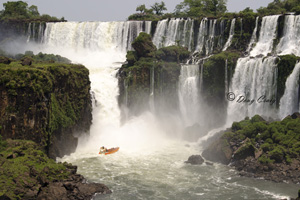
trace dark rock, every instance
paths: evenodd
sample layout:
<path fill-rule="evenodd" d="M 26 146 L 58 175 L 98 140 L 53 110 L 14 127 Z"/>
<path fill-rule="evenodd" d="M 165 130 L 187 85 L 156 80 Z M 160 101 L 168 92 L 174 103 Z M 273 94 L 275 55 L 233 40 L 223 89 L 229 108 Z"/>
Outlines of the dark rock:
<path fill-rule="evenodd" d="M 82 199 L 87 200 L 92 198 L 96 193 L 99 194 L 109 194 L 112 192 L 105 185 L 98 183 L 92 183 L 88 184 L 79 182 L 75 183 L 76 182 L 53 182 L 55 183 L 50 183 L 46 188 L 42 188 L 41 192 L 38 195 L 37 199 L 39 200 L 70 199 Z"/>
<path fill-rule="evenodd" d="M 10 198 L 4 194 L 5 195 L 1 195 L 0 198 L 0 200 L 11 200 L 11 198 Z"/>
<path fill-rule="evenodd" d="M 291 115 L 292 119 L 300 118 L 300 113 L 298 112 L 296 112 Z"/>
<path fill-rule="evenodd" d="M 26 57 L 25 58 L 21 60 L 21 65 L 24 66 L 26 65 L 31 66 L 33 61 L 32 58 Z"/>
<path fill-rule="evenodd" d="M 12 61 L 8 58 L 3 56 L 0 56 L 0 63 L 6 64 L 10 64 L 11 62 Z"/>
<path fill-rule="evenodd" d="M 226 165 L 230 163 L 233 153 L 233 152 L 229 144 L 226 140 L 227 139 L 220 138 L 211 144 L 207 149 L 203 151 L 202 156 L 208 160 L 221 163 Z"/>
<path fill-rule="evenodd" d="M 7 157 L 7 159 L 13 159 L 17 157 L 16 154 L 9 154 Z"/>
<path fill-rule="evenodd" d="M 187 163 L 194 165 L 200 165 L 204 163 L 204 159 L 199 155 L 193 155 L 189 157 L 187 161 L 184 162 Z"/>

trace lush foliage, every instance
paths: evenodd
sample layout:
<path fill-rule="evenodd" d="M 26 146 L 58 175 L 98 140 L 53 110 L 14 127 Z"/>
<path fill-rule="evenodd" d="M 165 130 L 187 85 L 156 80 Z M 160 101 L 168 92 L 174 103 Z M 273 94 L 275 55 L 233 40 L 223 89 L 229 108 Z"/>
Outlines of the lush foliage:
<path fill-rule="evenodd" d="M 33 60 L 34 62 L 39 63 L 64 63 L 68 64 L 72 62 L 68 59 L 59 55 L 49 54 L 45 54 L 41 52 L 35 55 L 32 51 L 27 51 L 23 54 L 21 54 L 11 55 L 0 49 L 0 56 L 2 56 L 17 60 L 21 60 L 27 58 L 29 58 Z"/>
<path fill-rule="evenodd" d="M 24 199 L 25 193 L 32 189 L 37 191 L 33 191 L 38 193 L 40 183 L 41 184 L 45 184 L 50 181 L 57 181 L 66 179 L 71 173 L 67 170 L 66 163 L 62 164 L 58 164 L 53 160 L 48 158 L 38 145 L 31 141 L 7 140 L 7 147 L 0 149 L 0 163 L 2 163 L 0 166 L 0 196 L 5 195 L 12 199 Z"/>
<path fill-rule="evenodd" d="M 128 19 L 129 20 L 149 20 L 154 21 L 162 19 L 163 13 L 163 12 L 167 10 L 165 3 L 162 1 L 159 3 L 157 2 L 150 7 L 152 8 L 148 9 L 146 8 L 145 4 L 139 5 L 136 9 L 136 11 L 141 12 L 129 16 Z"/>
<path fill-rule="evenodd" d="M 0 13 L 0 20 L 13 20 L 40 21 L 64 21 L 64 18 L 58 19 L 56 17 L 52 17 L 48 15 L 40 15 L 37 6 L 33 5 L 29 7 L 27 3 L 22 1 L 8 1 L 7 3 L 3 3 L 4 11 L 3 9 Z"/>
<path fill-rule="evenodd" d="M 299 14 L 300 12 L 300 1 L 298 0 L 274 0 L 273 2 L 269 3 L 267 7 L 262 7 L 258 9 L 257 10 L 260 15 L 267 15 L 280 14 L 288 12 L 296 12 L 296 14 Z"/>
<path fill-rule="evenodd" d="M 262 151 L 262 153 L 258 159 L 261 163 L 266 164 L 276 162 L 280 163 L 283 162 L 290 164 L 294 158 L 299 158 L 300 152 L 300 118 L 296 118 L 294 119 L 290 116 L 281 121 L 277 121 L 269 123 L 259 116 L 257 115 L 250 119 L 246 119 L 240 122 L 234 122 L 232 125 L 231 130 L 226 132 L 224 136 L 229 141 L 237 143 L 239 142 L 242 143 L 247 137 L 250 142 L 255 147 L 256 151 Z"/>
<path fill-rule="evenodd" d="M 176 6 L 175 12 L 175 16 L 182 17 L 194 17 L 213 16 L 217 16 L 217 15 L 225 13 L 227 9 L 226 5 L 227 1 L 225 0 L 184 0 L 184 1 Z"/>
<path fill-rule="evenodd" d="M 47 119 L 47 127 L 42 127 L 42 130 L 38 129 L 38 133 L 32 133 L 32 137 L 38 138 L 41 144 L 46 146 L 50 135 L 55 131 L 68 126 L 75 124 L 81 117 L 82 112 L 86 105 L 86 99 L 89 99 L 89 92 L 90 84 L 88 76 L 89 73 L 87 69 L 81 65 L 77 65 L 56 63 L 44 63 L 33 61 L 31 66 L 25 65 L 21 65 L 22 61 L 15 61 L 8 64 L 0 64 L 0 86 L 7 92 L 8 98 L 7 112 L 16 116 L 20 115 L 24 112 L 31 113 L 31 107 L 40 106 L 42 107 L 37 111 L 32 112 L 32 114 L 38 116 L 36 112 L 42 112 L 44 109 L 49 110 L 49 119 Z M 6 119 L 1 117 L 0 120 L 0 124 L 6 124 Z M 23 129 L 18 131 L 18 135 L 26 134 Z M 46 101 L 50 103 L 47 108 L 43 101 Z M 28 134 L 26 137 L 31 138 Z"/>
<path fill-rule="evenodd" d="M 142 32 L 141 32 L 137 38 L 133 41 L 132 46 L 136 52 L 137 56 L 140 57 L 152 57 L 154 52 L 156 51 L 156 47 L 153 43 L 150 35 L 146 33 Z"/>

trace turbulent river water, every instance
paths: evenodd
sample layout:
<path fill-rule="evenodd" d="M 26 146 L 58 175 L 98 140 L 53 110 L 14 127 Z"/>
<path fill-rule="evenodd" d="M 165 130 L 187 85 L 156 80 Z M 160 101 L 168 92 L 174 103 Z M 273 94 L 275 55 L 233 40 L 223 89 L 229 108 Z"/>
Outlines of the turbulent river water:
<path fill-rule="evenodd" d="M 240 177 L 236 171 L 227 166 L 215 163 L 212 165 L 204 164 L 199 166 L 195 166 L 184 163 L 191 154 L 199 154 L 199 148 L 193 144 L 189 145 L 184 142 L 170 140 L 165 145 L 143 152 L 129 152 L 121 147 L 120 151 L 114 154 L 107 156 L 101 156 L 97 155 L 97 151 L 91 152 L 86 152 L 78 151 L 70 156 L 65 157 L 60 161 L 65 161 L 70 162 L 78 166 L 78 172 L 83 175 L 91 182 L 97 182 L 106 184 L 111 189 L 113 193 L 105 196 L 99 195 L 94 197 L 94 199 L 126 199 L 130 200 L 139 199 L 200 199 L 283 199 L 290 196 L 295 196 L 298 186 L 283 183 L 279 184 L 263 180 Z"/>

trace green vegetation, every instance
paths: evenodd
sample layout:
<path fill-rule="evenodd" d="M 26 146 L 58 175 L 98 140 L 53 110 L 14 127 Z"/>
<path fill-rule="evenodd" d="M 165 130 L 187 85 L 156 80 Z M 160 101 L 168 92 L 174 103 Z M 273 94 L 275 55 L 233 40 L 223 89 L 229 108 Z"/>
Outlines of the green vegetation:
<path fill-rule="evenodd" d="M 143 57 L 153 57 L 153 53 L 156 51 L 156 47 L 153 43 L 150 35 L 146 33 L 142 32 L 141 32 L 137 38 L 132 42 L 132 46 L 134 49 L 138 58 Z"/>
<path fill-rule="evenodd" d="M 88 94 L 89 94 L 90 84 L 88 76 L 89 72 L 84 66 L 49 62 L 47 63 L 33 60 L 31 65 L 22 65 L 22 61 L 14 61 L 9 64 L 0 64 L 0 87 L 7 91 L 8 105 L 5 105 L 8 113 L 16 116 L 17 117 L 23 117 L 23 112 L 27 115 L 39 116 L 39 119 L 47 126 L 37 127 L 36 133 L 29 133 L 22 129 L 18 130 L 18 127 L 22 127 L 22 123 L 17 125 L 16 130 L 19 138 L 28 138 L 32 135 L 33 140 L 40 143 L 44 146 L 48 145 L 49 139 L 52 133 L 57 130 L 73 125 L 79 120 L 86 105 L 86 99 L 90 100 Z M 2 125 L 6 123 L 6 119 L 4 116 L 0 118 L 0 124 Z M 40 108 L 33 112 L 30 108 L 31 107 L 35 108 L 37 106 Z M 45 116 L 49 109 L 49 121 Z M 48 106 L 43 102 L 49 102 Z M 47 57 L 49 55 L 42 54 Z"/>
<path fill-rule="evenodd" d="M 224 14 L 227 10 L 226 3 L 228 2 L 225 0 L 184 0 L 184 1 L 176 6 L 175 13 L 174 13 L 176 17 L 196 17 L 194 18 L 202 17 L 207 16 L 205 17 L 213 16 L 217 16 L 221 14 Z"/>
<path fill-rule="evenodd" d="M 213 103 L 214 100 L 215 106 L 221 103 L 219 102 L 224 102 L 225 86 L 224 84 L 225 80 L 225 71 L 227 66 L 227 75 L 228 81 L 229 83 L 234 73 L 235 66 L 237 61 L 240 56 L 240 52 L 233 52 L 225 51 L 218 54 L 216 54 L 204 61 L 203 76 L 203 86 L 204 98 L 207 99 L 207 102 Z"/>
<path fill-rule="evenodd" d="M 262 153 L 258 159 L 262 164 L 277 163 L 281 163 L 283 162 L 289 164 L 291 163 L 293 159 L 299 158 L 300 152 L 300 118 L 295 119 L 288 117 L 281 121 L 277 121 L 269 123 L 259 116 L 257 115 L 250 119 L 246 119 L 240 122 L 234 122 L 232 125 L 231 130 L 226 132 L 223 137 L 227 139 L 228 142 L 238 143 L 242 144 L 247 140 L 247 145 L 244 145 L 245 148 L 250 146 L 251 144 L 256 151 L 262 151 Z"/>
<path fill-rule="evenodd" d="M 298 0 L 274 0 L 273 2 L 269 3 L 267 7 L 262 7 L 258 9 L 257 10 L 257 11 L 259 14 L 264 16 L 267 15 L 281 14 L 289 12 L 294 12 L 299 15 L 300 11 L 300 1 Z"/>
<path fill-rule="evenodd" d="M 68 165 L 66 163 L 62 164 L 58 164 L 53 160 L 48 158 L 41 148 L 35 143 L 31 141 L 15 140 L 7 140 L 6 147 L 0 149 L 0 172 L 0 196 L 5 194 L 7 196 L 12 199 L 25 199 L 24 195 L 31 190 L 37 194 L 39 189 L 41 185 L 44 185 L 52 181 L 56 181 L 63 180 L 69 177 L 71 173 L 67 168 Z"/>
<path fill-rule="evenodd" d="M 282 55 L 284 56 L 279 56 L 277 63 L 278 72 L 277 87 L 277 96 L 276 103 L 277 101 L 277 106 L 279 106 L 280 100 L 284 93 L 285 89 L 285 84 L 288 77 L 292 72 L 294 68 L 296 63 L 300 60 L 300 58 L 294 55 Z"/>
<path fill-rule="evenodd" d="M 145 5 L 146 4 L 139 5 L 136 9 L 136 11 L 141 12 L 129 16 L 128 19 L 129 20 L 145 20 L 157 21 L 163 18 L 163 12 L 167 10 L 165 3 L 162 0 L 161 3 L 156 2 L 156 3 L 152 5 L 150 9 L 147 9 Z"/>
<path fill-rule="evenodd" d="M 7 3 L 3 3 L 4 10 L 0 11 L 0 20 L 7 21 L 53 21 L 51 22 L 65 21 L 64 18 L 59 19 L 55 17 L 52 17 L 48 15 L 44 14 L 45 15 L 40 15 L 37 6 L 33 5 L 29 7 L 27 3 L 22 1 L 8 1 Z"/>

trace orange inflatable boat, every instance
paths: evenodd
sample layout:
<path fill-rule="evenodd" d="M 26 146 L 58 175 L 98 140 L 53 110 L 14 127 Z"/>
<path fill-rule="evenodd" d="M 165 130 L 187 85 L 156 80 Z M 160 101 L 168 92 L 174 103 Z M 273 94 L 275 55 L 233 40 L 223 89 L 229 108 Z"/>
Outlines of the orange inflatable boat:
<path fill-rule="evenodd" d="M 99 154 L 104 154 L 105 155 L 112 154 L 118 151 L 119 149 L 119 147 L 114 147 L 116 148 L 107 149 L 106 151 L 102 151 L 101 148 Z"/>

